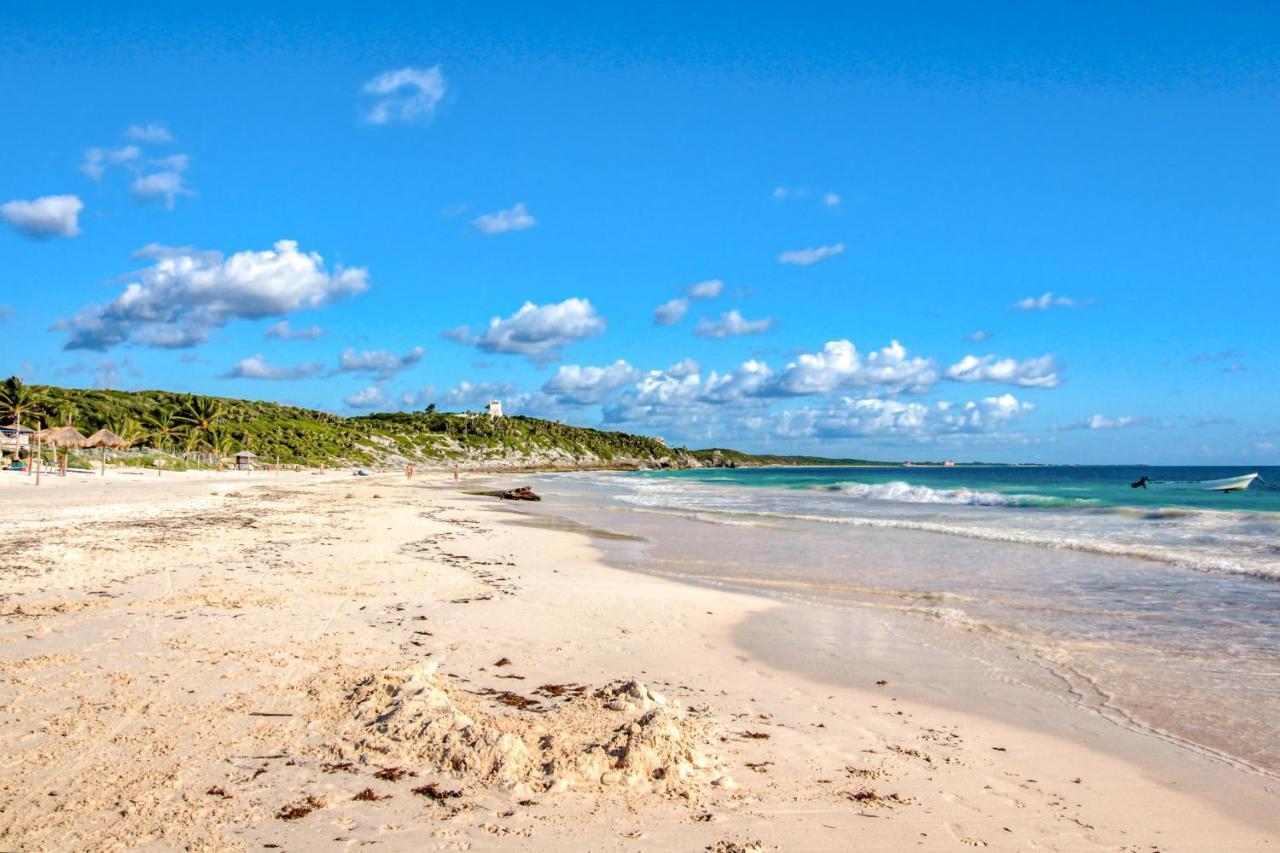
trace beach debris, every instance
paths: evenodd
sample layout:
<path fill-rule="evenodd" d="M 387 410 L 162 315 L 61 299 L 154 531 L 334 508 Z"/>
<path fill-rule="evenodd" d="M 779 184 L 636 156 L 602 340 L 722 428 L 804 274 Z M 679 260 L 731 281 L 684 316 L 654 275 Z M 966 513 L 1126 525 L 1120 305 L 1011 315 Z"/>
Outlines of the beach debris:
<path fill-rule="evenodd" d="M 460 798 L 464 793 L 460 790 L 450 790 L 441 788 L 435 782 L 412 789 L 412 793 L 426 797 L 436 802 L 441 802 L 448 799 Z"/>
<path fill-rule="evenodd" d="M 379 795 L 370 788 L 366 787 L 351 798 L 356 801 L 376 801 L 390 798 L 391 795 Z"/>
<path fill-rule="evenodd" d="M 531 487 L 523 486 L 501 492 L 500 498 L 507 500 L 540 501 L 541 497 L 534 493 Z"/>
<path fill-rule="evenodd" d="M 210 787 L 206 792 L 206 794 L 212 796 L 217 796 L 223 799 L 230 799 L 231 795 L 227 793 L 225 789 L 219 786 Z"/>
<path fill-rule="evenodd" d="M 713 845 L 709 845 L 704 849 L 710 853 L 764 853 L 765 847 L 761 842 L 753 840 L 739 841 L 732 839 L 722 839 Z"/>
<path fill-rule="evenodd" d="M 345 761 L 336 763 L 321 763 L 320 768 L 322 772 L 329 773 L 344 772 L 354 774 L 360 772 L 353 762 Z"/>
<path fill-rule="evenodd" d="M 300 819 L 325 806 L 324 802 L 313 795 L 307 795 L 304 799 L 283 806 L 276 814 L 277 819 L 289 821 Z"/>
<path fill-rule="evenodd" d="M 508 657 L 503 657 L 494 663 L 493 666 L 498 667 L 512 666 L 512 662 Z"/>
<path fill-rule="evenodd" d="M 375 778 L 386 781 L 398 781 L 406 776 L 416 776 L 416 773 L 401 767 L 386 767 L 379 770 L 373 774 Z"/>
<path fill-rule="evenodd" d="M 740 733 L 741 737 L 748 739 L 768 739 L 772 736 L 767 733 L 755 731 L 744 731 Z"/>

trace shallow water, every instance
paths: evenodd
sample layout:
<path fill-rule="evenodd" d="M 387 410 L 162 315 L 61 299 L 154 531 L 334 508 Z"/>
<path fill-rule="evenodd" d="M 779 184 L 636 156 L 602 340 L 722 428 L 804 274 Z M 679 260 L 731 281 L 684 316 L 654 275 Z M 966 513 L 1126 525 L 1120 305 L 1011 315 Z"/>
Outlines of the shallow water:
<path fill-rule="evenodd" d="M 956 638 L 1006 646 L 1029 665 L 1018 677 L 1112 717 L 1235 758 L 1271 772 L 1280 772 L 1280 515 L 1276 493 L 1135 495 L 1127 482 L 1162 469 L 890 469 L 748 469 L 670 473 L 559 475 L 542 477 L 536 487 L 551 499 L 544 506 L 601 528 L 646 536 L 648 568 L 668 574 L 790 597 L 892 608 L 956 631 Z M 1193 469 L 1196 479 L 1244 473 L 1233 469 Z"/>

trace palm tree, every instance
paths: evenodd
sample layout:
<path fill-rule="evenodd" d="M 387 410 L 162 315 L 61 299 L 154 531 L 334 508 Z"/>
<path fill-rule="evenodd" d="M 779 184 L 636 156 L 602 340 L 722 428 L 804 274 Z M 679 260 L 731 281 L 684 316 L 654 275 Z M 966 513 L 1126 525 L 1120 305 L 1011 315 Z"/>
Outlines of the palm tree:
<path fill-rule="evenodd" d="M 147 432 L 134 418 L 127 416 L 115 416 L 107 421 L 106 428 L 121 438 L 128 446 L 132 446 L 143 440 L 147 436 Z"/>
<path fill-rule="evenodd" d="M 210 449 L 218 458 L 219 469 L 223 458 L 235 455 L 239 442 L 228 427 L 214 427 L 209 434 L 208 443 Z"/>
<path fill-rule="evenodd" d="M 170 450 L 181 437 L 183 432 L 183 426 L 178 416 L 178 412 L 175 408 L 166 406 L 149 411 L 144 418 L 144 425 L 147 431 L 153 447 L 162 450 Z"/>
<path fill-rule="evenodd" d="M 177 422 L 184 425 L 188 428 L 187 443 L 188 452 L 195 449 L 209 444 L 210 435 L 215 425 L 222 417 L 223 413 L 221 405 L 211 397 L 191 396 L 176 416 Z"/>
<path fill-rule="evenodd" d="M 20 426 L 24 415 L 38 415 L 49 402 L 42 392 L 25 384 L 18 376 L 12 376 L 0 384 L 0 413 L 7 415 L 15 426 Z"/>

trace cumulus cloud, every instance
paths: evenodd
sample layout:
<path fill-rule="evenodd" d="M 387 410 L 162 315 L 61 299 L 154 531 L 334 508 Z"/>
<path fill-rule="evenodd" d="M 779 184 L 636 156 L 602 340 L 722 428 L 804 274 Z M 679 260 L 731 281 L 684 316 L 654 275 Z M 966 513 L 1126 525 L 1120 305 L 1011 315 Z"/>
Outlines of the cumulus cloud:
<path fill-rule="evenodd" d="M 317 374 L 324 368 L 319 362 L 310 361 L 291 366 L 272 365 L 259 353 L 235 363 L 224 378 L 239 378 L 269 380 L 297 380 Z"/>
<path fill-rule="evenodd" d="M 966 355 L 961 361 L 949 367 L 945 374 L 947 379 L 962 382 L 984 382 L 1010 384 L 1023 387 L 1055 388 L 1061 385 L 1060 369 L 1051 355 L 1020 361 L 1010 358 L 998 359 L 993 355 L 978 356 Z"/>
<path fill-rule="evenodd" d="M 690 304 L 688 298 L 674 298 L 658 306 L 654 311 L 654 322 L 658 325 L 673 325 L 681 321 L 687 313 Z"/>
<path fill-rule="evenodd" d="M 237 319 L 261 319 L 320 307 L 367 290 L 369 285 L 367 269 L 338 267 L 329 273 L 320 254 L 299 252 L 296 241 L 281 240 L 270 250 L 240 252 L 225 258 L 218 252 L 150 245 L 140 255 L 154 262 L 139 273 L 130 275 L 122 292 L 106 305 L 88 304 L 71 317 L 58 321 L 52 329 L 68 333 L 64 349 L 104 350 L 127 341 L 144 346 L 179 348 L 195 346 L 208 338 L 209 332 Z"/>
<path fill-rule="evenodd" d="M 472 224 L 479 230 L 488 235 L 495 235 L 507 232 L 524 230 L 534 227 L 538 222 L 527 210 L 525 204 L 521 202 L 508 209 L 498 211 L 494 213 L 482 215 L 472 220 Z"/>
<path fill-rule="evenodd" d="M 719 279 L 713 279 L 692 284 L 688 287 L 687 291 L 689 299 L 702 300 L 716 298 L 721 294 L 724 288 L 724 282 Z"/>
<path fill-rule="evenodd" d="M 154 144 L 162 144 L 174 142 L 174 138 L 166 127 L 157 123 L 149 123 L 145 125 L 133 125 L 125 131 L 125 136 L 136 141 Z"/>
<path fill-rule="evenodd" d="M 96 182 L 101 180 L 108 166 L 125 164 L 139 159 L 143 153 L 137 145 L 127 145 L 116 149 L 91 148 L 86 151 L 81 167 L 81 172 Z"/>
<path fill-rule="evenodd" d="M 311 341 L 323 336 L 327 332 L 322 328 L 316 325 L 294 330 L 288 320 L 281 320 L 269 326 L 265 331 L 264 337 L 269 340 L 278 340 L 285 341 L 300 340 Z"/>
<path fill-rule="evenodd" d="M 961 403 L 939 401 L 931 404 L 876 398 L 840 398 L 824 408 L 804 408 L 781 413 L 776 429 L 777 434 L 793 438 L 839 438 L 886 436 L 925 442 L 949 435 L 990 433 L 999 430 L 1034 408 L 1032 404 L 1020 401 L 1010 394 Z"/>
<path fill-rule="evenodd" d="M 720 339 L 751 334 L 760 334 L 769 331 L 772 327 L 774 321 L 772 317 L 768 317 L 757 320 L 747 320 L 735 309 L 722 314 L 719 319 L 701 318 L 694 330 L 698 336 Z"/>
<path fill-rule="evenodd" d="M 896 340 L 889 345 L 864 357 L 850 340 L 828 341 L 819 352 L 799 355 L 777 378 L 772 387 L 772 392 L 781 396 L 819 395 L 852 388 L 880 386 L 888 393 L 922 393 L 934 385 L 938 378 L 937 366 L 932 359 L 908 356 L 905 348 Z"/>
<path fill-rule="evenodd" d="M 186 186 L 183 174 L 189 166 L 189 157 L 185 154 L 176 154 L 148 162 L 155 171 L 137 173 L 129 189 L 135 200 L 142 202 L 162 202 L 167 210 L 173 210 L 178 196 L 192 197 L 197 194 Z"/>
<path fill-rule="evenodd" d="M 382 125 L 394 122 L 408 122 L 430 118 L 446 93 L 446 81 L 438 65 L 427 69 L 409 67 L 385 72 L 365 83 L 362 91 L 374 100 L 366 115 L 367 120 L 373 124 Z"/>
<path fill-rule="evenodd" d="M 1068 308 L 1080 307 L 1081 303 L 1077 300 L 1067 296 L 1056 296 L 1051 292 L 1046 292 L 1038 297 L 1027 297 L 1014 303 L 1014 307 L 1023 310 L 1048 310 L 1055 307 Z"/>
<path fill-rule="evenodd" d="M 343 397 L 343 402 L 351 408 L 360 409 L 389 408 L 393 403 L 380 386 L 372 385 L 352 394 Z"/>
<path fill-rule="evenodd" d="M 807 266 L 842 254 L 845 250 L 845 246 L 842 242 L 831 245 L 782 252 L 778 259 L 780 263 L 786 264 Z"/>
<path fill-rule="evenodd" d="M 32 200 L 12 200 L 0 205 L 0 216 L 23 235 L 34 240 L 44 240 L 54 237 L 73 237 L 79 235 L 78 217 L 83 208 L 83 203 L 76 195 L 53 195 L 40 197 Z"/>
<path fill-rule="evenodd" d="M 1054 430 L 1113 430 L 1144 426 L 1150 424 L 1150 418 L 1143 416 L 1125 416 L 1110 418 L 1101 414 L 1095 414 L 1085 419 L 1067 424 L 1055 425 Z"/>
<path fill-rule="evenodd" d="M 515 314 L 505 318 L 493 317 L 483 333 L 473 336 L 469 328 L 465 326 L 445 332 L 443 336 L 458 342 L 473 345 L 485 352 L 523 355 L 535 360 L 554 359 L 562 348 L 574 342 L 596 337 L 604 333 L 606 323 L 587 299 L 571 298 L 559 303 L 542 305 L 526 302 Z"/>
<path fill-rule="evenodd" d="M 464 380 L 441 396 L 438 404 L 447 409 L 483 409 L 492 399 L 500 399 L 511 396 L 516 390 L 514 383 L 483 382 L 474 383 Z"/>
<path fill-rule="evenodd" d="M 338 366 L 331 371 L 331 375 L 343 373 L 372 373 L 378 381 L 385 380 L 417 364 L 425 354 L 425 348 L 418 346 L 399 356 L 389 351 L 382 350 L 368 351 L 357 351 L 353 348 L 346 348 L 341 354 Z"/>
<path fill-rule="evenodd" d="M 717 279 L 713 279 L 696 283 L 686 287 L 686 296 L 674 298 L 658 306 L 654 312 L 654 320 L 656 325 L 673 325 L 681 321 L 686 315 L 692 300 L 706 300 L 716 298 L 724 291 L 724 281 Z"/>
<path fill-rule="evenodd" d="M 665 372 L 667 375 L 676 378 L 683 378 L 691 375 L 698 374 L 701 370 L 700 364 L 695 360 L 691 358 L 686 358 L 667 368 Z"/>
<path fill-rule="evenodd" d="M 559 403 L 569 405 L 586 405 L 600 402 L 616 389 L 635 381 L 641 376 L 640 371 L 621 359 L 608 366 L 590 366 L 568 365 L 561 366 L 555 375 L 543 385 L 541 390 L 554 398 Z"/>
<path fill-rule="evenodd" d="M 833 192 L 824 193 L 823 200 L 823 204 L 828 207 L 837 207 L 841 202 L 841 197 L 837 194 Z"/>

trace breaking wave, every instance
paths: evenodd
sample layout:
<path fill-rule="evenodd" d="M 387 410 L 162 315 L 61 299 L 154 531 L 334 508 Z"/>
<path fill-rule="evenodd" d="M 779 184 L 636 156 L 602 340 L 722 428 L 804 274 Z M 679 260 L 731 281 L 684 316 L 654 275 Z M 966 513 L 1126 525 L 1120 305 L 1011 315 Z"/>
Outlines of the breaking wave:
<path fill-rule="evenodd" d="M 862 499 L 912 503 L 978 506 L 1048 507 L 1096 505 L 1094 501 L 1053 497 L 1031 494 L 1007 494 L 991 491 L 972 490 L 967 488 L 941 489 L 899 481 L 882 483 L 840 482 L 824 488 L 840 492 L 848 496 Z"/>

